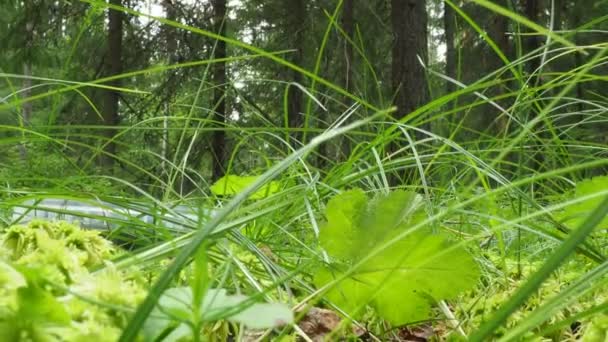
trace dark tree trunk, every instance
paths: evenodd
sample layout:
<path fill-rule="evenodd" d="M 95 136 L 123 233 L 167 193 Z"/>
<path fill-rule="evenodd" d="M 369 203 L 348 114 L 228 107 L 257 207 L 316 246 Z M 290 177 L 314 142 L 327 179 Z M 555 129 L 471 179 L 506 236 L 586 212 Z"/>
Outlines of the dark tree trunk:
<path fill-rule="evenodd" d="M 492 21 L 488 30 L 488 34 L 505 56 L 509 57 L 511 54 L 511 44 L 508 36 L 509 26 L 508 18 L 500 14 L 492 13 Z M 491 56 L 488 65 L 489 68 L 488 73 L 504 66 L 504 62 L 493 52 L 491 52 Z M 507 0 L 496 0 L 495 3 L 500 6 L 504 7 L 508 7 Z"/>
<path fill-rule="evenodd" d="M 227 155 L 226 142 L 225 125 L 227 117 L 225 94 L 226 88 L 226 62 L 219 62 L 214 64 L 213 69 L 213 80 L 215 85 L 213 102 L 214 106 L 214 124 L 217 128 L 212 134 L 212 144 L 211 148 L 213 156 L 212 177 L 214 181 L 222 177 L 225 173 Z M 212 0 L 215 32 L 225 37 L 226 31 L 226 0 Z M 214 58 L 218 59 L 227 57 L 225 41 L 218 41 L 215 50 Z"/>
<path fill-rule="evenodd" d="M 457 78 L 457 59 L 455 41 L 456 15 L 454 15 L 454 11 L 450 5 L 446 2 L 444 2 L 444 24 L 446 47 L 446 68 L 445 72 L 448 77 L 455 79 Z M 455 91 L 455 85 L 451 82 L 447 82 L 446 87 L 446 91 L 448 94 Z"/>
<path fill-rule="evenodd" d="M 345 39 L 344 42 L 344 54 L 345 68 L 343 85 L 346 91 L 351 91 L 352 89 L 353 62 L 354 52 L 353 45 Z M 350 38 L 354 41 L 354 8 L 355 0 L 344 0 L 343 11 L 341 21 L 342 28 L 346 34 Z"/>
<path fill-rule="evenodd" d="M 507 17 L 496 13 L 490 13 L 491 19 L 487 31 L 489 38 L 493 40 L 499 49 L 507 58 L 511 58 L 513 51 L 512 44 L 508 36 L 509 28 L 509 21 Z M 475 126 L 475 130 L 488 132 L 492 134 L 507 134 L 508 126 L 508 118 L 502 113 L 498 112 L 489 105 L 485 105 L 482 109 L 475 117 L 478 121 Z M 505 66 L 504 62 L 495 52 L 488 49 L 486 68 L 486 73 L 489 74 Z M 492 97 L 501 96 L 509 85 L 505 80 L 503 83 L 492 88 L 489 93 Z M 510 100 L 505 99 L 496 101 L 502 108 L 508 108 L 510 104 Z M 496 4 L 502 7 L 509 8 L 508 0 L 495 0 Z M 494 112 L 497 116 L 488 115 L 488 112 Z"/>
<path fill-rule="evenodd" d="M 565 9 L 565 4 L 563 0 L 554 0 L 554 7 L 553 26 L 553 30 L 556 31 L 561 31 L 563 27 L 563 12 Z"/>
<path fill-rule="evenodd" d="M 108 12 L 108 33 L 107 40 L 108 50 L 106 56 L 106 76 L 112 76 L 122 73 L 122 47 L 123 25 L 123 12 L 111 9 Z M 115 91 L 105 91 L 105 96 L 102 114 L 105 126 L 111 127 L 119 125 L 119 94 Z M 104 153 L 101 158 L 102 165 L 108 168 L 112 168 L 114 164 L 114 157 L 116 150 L 116 145 L 113 141 L 106 145 Z M 112 128 L 104 129 L 104 136 L 107 140 L 111 140 L 116 132 Z M 110 4 L 120 6 L 122 5 L 122 0 L 110 0 Z M 112 86 L 120 86 L 120 80 L 115 80 L 108 83 Z"/>
<path fill-rule="evenodd" d="M 391 0 L 391 22 L 393 38 L 391 69 L 392 77 L 391 83 L 395 106 L 397 110 L 394 116 L 399 120 L 428 102 L 429 94 L 425 71 L 419 60 L 426 64 L 428 57 L 426 0 Z M 392 186 L 397 186 L 403 182 L 414 182 L 415 174 L 408 171 L 403 174 L 401 179 L 395 174 L 389 175 L 389 181 Z M 394 152 L 403 146 L 394 140 L 388 147 L 390 152 Z M 415 139 L 421 139 L 423 134 L 412 134 Z M 427 130 L 430 127 L 420 127 Z"/>
<path fill-rule="evenodd" d="M 576 98 L 582 101 L 577 101 L 578 121 L 584 120 L 584 113 L 583 115 L 584 106 L 583 102 L 585 90 L 584 89 L 584 82 L 579 81 L 576 85 Z M 574 13 L 573 16 L 573 27 L 568 29 L 575 29 L 579 27 L 583 23 L 581 10 L 577 8 L 576 9 L 572 9 Z M 574 53 L 574 63 L 576 69 L 582 67 L 583 63 L 582 53 L 578 51 Z M 574 43 L 577 45 L 584 45 L 582 33 L 576 33 L 574 37 Z"/>
<path fill-rule="evenodd" d="M 427 40 L 427 13 L 425 0 L 391 0 L 391 18 L 394 41 L 392 49 L 392 87 L 395 98 L 394 103 L 397 107 L 396 118 L 404 117 L 428 101 L 429 96 L 424 67 L 419 63 L 418 56 L 425 64 L 427 60 L 428 49 Z"/>
<path fill-rule="evenodd" d="M 304 0 L 290 0 L 285 2 L 288 16 L 287 23 L 287 32 L 291 33 L 293 45 L 292 47 L 296 51 L 291 53 L 290 62 L 301 67 L 303 63 L 305 17 L 306 8 Z M 303 102 L 302 95 L 302 91 L 296 87 L 291 86 L 288 95 L 288 124 L 290 128 L 298 128 L 302 126 L 303 120 L 301 112 Z M 302 84 L 302 75 L 298 72 L 293 70 L 291 80 L 295 83 Z M 292 143 L 295 143 L 302 135 L 294 131 L 291 134 Z"/>
<path fill-rule="evenodd" d="M 536 143 L 538 146 L 533 152 L 530 167 L 538 172 L 544 168 L 545 161 L 543 149 L 544 149 L 544 142 L 548 137 L 544 123 L 538 123 L 536 127 L 539 139 Z M 541 70 L 539 69 L 541 60 L 539 56 L 529 60 L 526 68 L 530 78 L 529 85 L 535 87 L 539 85 L 540 75 Z M 524 9 L 524 13 L 527 18 L 535 23 L 539 23 L 540 15 L 540 11 L 539 2 L 536 0 L 524 0 L 525 4 Z M 538 50 L 542 44 L 539 36 L 537 34 L 525 37 L 524 46 L 526 54 L 534 53 L 536 55 L 540 54 Z M 530 109 L 530 120 L 537 116 L 535 107 L 533 104 Z"/>
<path fill-rule="evenodd" d="M 539 4 L 537 0 L 525 0 L 525 14 L 528 19 L 536 23 L 539 23 L 540 11 Z M 534 35 L 525 37 L 525 45 L 526 53 L 530 53 L 540 48 L 541 44 L 540 37 L 537 35 Z M 536 57 L 528 62 L 528 66 L 527 70 L 530 75 L 533 73 L 537 73 L 540 71 L 538 69 L 540 65 L 540 57 Z M 538 75 L 536 75 L 531 79 L 531 84 L 534 85 L 538 82 Z"/>
<path fill-rule="evenodd" d="M 169 25 L 163 25 L 163 31 L 166 47 L 166 52 L 169 63 L 175 63 L 177 59 L 177 47 L 178 37 L 175 36 L 176 29 Z M 162 3 L 166 13 L 166 17 L 168 20 L 175 21 L 177 17 L 176 0 L 163 0 Z"/>

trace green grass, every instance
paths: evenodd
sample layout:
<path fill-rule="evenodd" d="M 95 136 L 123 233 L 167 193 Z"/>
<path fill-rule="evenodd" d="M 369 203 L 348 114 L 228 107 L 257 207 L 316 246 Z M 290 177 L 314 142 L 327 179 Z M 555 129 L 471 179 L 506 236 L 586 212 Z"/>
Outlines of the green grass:
<path fill-rule="evenodd" d="M 35 79 L 49 89 L 24 99 L 13 91 L 0 106 L 1 111 L 16 111 L 28 101 L 51 101 L 76 91 L 93 112 L 99 112 L 82 90 L 94 87 L 106 88 L 110 80 L 140 77 L 143 84 L 149 76 L 180 68 L 205 68 L 196 94 L 178 101 L 183 107 L 180 116 L 154 117 L 116 127 L 53 124 L 26 128 L 23 124 L 0 124 L 0 195 L 3 211 L 22 200 L 55 197 L 92 201 L 99 199 L 127 208 L 145 199 L 149 215 L 183 204 L 218 210 L 210 219 L 184 223 L 185 234 L 131 219 L 107 237 L 132 249 L 115 260 L 112 267 L 123 271 L 135 266 L 150 274 L 148 295 L 134 310 L 122 333 L 121 341 L 134 341 L 165 289 L 194 281 L 188 275 L 204 273 L 209 279 L 196 279 L 201 287 L 217 287 L 294 307 L 323 306 L 342 313 L 347 318 L 336 335 L 349 335 L 349 321 L 368 328 L 371 336 L 383 341 L 399 331 L 368 308 L 358 321 L 324 298 L 328 288 L 314 288 L 312 277 L 316 269 L 328 260 L 318 241 L 328 200 L 347 189 L 360 188 L 370 193 L 386 193 L 399 187 L 423 194 L 426 217 L 416 224 L 384 241 L 345 272 L 344 277 L 361 265 L 425 227 L 449 236 L 453 243 L 466 248 L 480 265 L 481 275 L 477 288 L 447 302 L 429 319 L 442 339 L 461 337 L 475 341 L 541 337 L 563 339 L 576 338 L 569 325 L 579 321 L 583 333 L 606 313 L 606 227 L 597 227 L 608 212 L 608 187 L 591 196 L 594 209 L 582 224 L 570 227 L 559 220 L 564 209 L 590 200 L 569 194 L 577 183 L 608 170 L 608 142 L 588 139 L 590 122 L 607 124 L 606 98 L 599 95 L 594 101 L 574 98 L 570 95 L 578 84 L 606 78 L 596 73 L 599 65 L 606 62 L 608 45 L 576 46 L 569 37 L 577 30 L 562 35 L 548 30 L 490 2 L 474 1 L 551 39 L 548 47 L 510 61 L 487 36 L 482 37 L 506 65 L 471 84 L 459 84 L 456 92 L 439 96 L 398 122 L 390 117 L 395 109 L 375 104 L 318 75 L 329 34 L 340 25 L 335 21 L 340 5 L 328 16 L 328 26 L 313 71 L 292 64 L 283 58 L 285 51 L 271 52 L 213 33 L 160 18 L 152 18 L 166 25 L 228 43 L 244 53 L 224 59 L 232 63 L 263 58 L 301 73 L 308 79 L 305 126 L 301 143 L 293 146 L 284 137 L 294 130 L 270 123 L 261 127 L 240 127 L 232 121 L 223 129 L 237 140 L 230 159 L 231 173 L 261 175 L 256 181 L 232 198 L 210 193 L 207 172 L 189 169 L 187 161 L 197 134 L 205 134 L 215 129 L 211 120 L 193 114 L 207 104 L 200 98 L 211 89 L 206 79 L 207 67 L 222 60 L 213 59 L 158 66 L 83 83 L 49 77 Z M 171 156 L 162 155 L 154 145 L 134 150 L 132 141 L 143 142 L 145 134 L 162 134 L 164 121 L 168 122 L 167 134 L 178 143 Z M 109 142 L 102 136 L 104 128 L 116 129 L 118 171 L 110 174 L 95 164 Z M 477 132 L 465 125 L 467 114 L 481 111 L 507 122 L 506 130 Z M 571 55 L 583 51 L 589 55 L 584 64 L 566 71 L 546 71 L 557 54 Z M 340 110 L 324 123 L 315 121 L 313 107 L 325 98 Z M 546 63 L 537 75 L 525 75 L 520 71 L 531 56 L 541 56 Z M 353 150 L 348 156 L 340 149 L 329 149 L 330 155 L 319 155 L 321 144 L 349 140 Z M 262 199 L 252 200 L 248 197 L 273 180 L 279 182 L 280 190 Z M 303 334 L 289 326 L 264 333 L 274 338 Z M 103 8 L 111 7 L 139 17 L 145 14 L 91 0 L 82 1 Z M 222 330 L 243 337 L 244 327 L 226 322 Z M 212 337 L 215 322 L 205 321 L 196 325 Z M 284 87 L 283 80 L 252 80 L 263 84 Z M 182 182 L 189 177 L 197 187 L 182 192 Z M 0 77 L 9 83 L 22 76 L 1 72 Z M 27 162 L 20 159 L 18 145 L 27 146 Z M 506 84 L 508 91 L 493 96 L 492 88 Z M 136 96 L 146 90 L 111 88 Z M 532 76 L 546 76 L 547 82 L 531 85 Z M 205 250 L 204 262 L 193 262 L 203 245 Z M 397 143 L 401 149 L 389 155 L 388 145 Z M 536 152 L 544 154 L 540 165 L 533 165 Z M 465 21 L 481 33 L 479 26 L 468 16 Z M 441 73 L 429 69 L 429 77 L 442 79 Z M 359 43 L 350 40 L 358 54 L 364 55 Z M 365 66 L 374 72 L 372 64 L 363 58 Z M 430 123 L 431 132 L 418 128 Z M 12 224 L 5 214 L 4 225 Z M 573 114 L 580 120 L 567 120 Z M 104 272 L 109 266 L 92 271 Z M 577 113 L 579 104 L 586 109 Z M 454 314 L 455 321 L 445 317 Z"/>

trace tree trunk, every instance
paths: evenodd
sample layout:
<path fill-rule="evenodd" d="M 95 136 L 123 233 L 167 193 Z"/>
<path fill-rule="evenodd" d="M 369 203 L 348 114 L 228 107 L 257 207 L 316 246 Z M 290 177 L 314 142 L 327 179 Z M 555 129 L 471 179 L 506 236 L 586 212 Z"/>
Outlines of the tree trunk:
<path fill-rule="evenodd" d="M 481 112 L 477 112 L 474 118 L 478 121 L 474 126 L 476 130 L 498 135 L 503 135 L 507 134 L 509 120 L 505 115 L 489 105 L 481 106 Z M 512 43 L 509 39 L 508 33 L 509 29 L 509 22 L 508 18 L 497 13 L 491 13 L 491 19 L 487 31 L 489 38 L 493 40 L 499 49 L 506 57 L 510 59 L 513 53 Z M 505 66 L 503 60 L 493 51 L 488 49 L 486 68 L 486 73 L 489 74 Z M 492 88 L 488 93 L 492 97 L 497 97 L 502 95 L 509 86 L 506 80 L 503 83 Z M 495 100 L 502 108 L 508 108 L 510 105 L 510 99 Z M 509 8 L 508 0 L 496 0 L 496 4 L 505 8 Z M 498 116 L 488 115 L 489 112 L 495 113 Z"/>
<path fill-rule="evenodd" d="M 457 78 L 457 66 L 455 40 L 456 17 L 452 8 L 447 2 L 444 2 L 444 24 L 446 48 L 446 68 L 445 72 L 448 77 L 455 79 Z M 451 82 L 446 82 L 446 91 L 448 94 L 455 91 L 455 85 Z"/>
<path fill-rule="evenodd" d="M 219 62 L 214 64 L 213 69 L 213 80 L 215 85 L 213 102 L 214 106 L 214 124 L 217 128 L 212 134 L 212 144 L 211 148 L 213 156 L 212 177 L 213 181 L 219 180 L 225 173 L 227 156 L 225 126 L 227 119 L 226 103 L 225 99 L 226 83 L 226 62 Z M 226 0 L 214 0 L 212 1 L 215 32 L 223 36 L 226 34 Z M 226 43 L 223 41 L 218 41 L 215 50 L 214 58 L 226 58 Z"/>
<path fill-rule="evenodd" d="M 122 73 L 122 46 L 123 24 L 123 12 L 111 9 L 108 11 L 108 32 L 107 41 L 108 49 L 106 57 L 106 76 L 112 76 Z M 110 127 L 119 125 L 119 92 L 106 90 L 102 114 L 105 126 Z M 114 156 L 116 153 L 116 144 L 110 141 L 105 148 L 101 160 L 103 166 L 111 169 L 114 164 Z M 115 132 L 111 127 L 104 130 L 104 137 L 109 140 L 114 137 Z M 108 83 L 108 85 L 119 87 L 120 85 L 120 80 L 115 80 Z M 121 6 L 122 0 L 110 0 L 110 4 Z"/>
<path fill-rule="evenodd" d="M 176 62 L 177 47 L 177 43 L 178 39 L 175 35 L 176 30 L 173 26 L 167 25 L 163 25 L 163 31 L 166 47 L 166 52 L 168 60 L 171 64 Z M 171 21 L 175 21 L 177 17 L 177 13 L 175 0 L 163 0 L 162 5 L 166 13 L 166 18 Z"/>
<path fill-rule="evenodd" d="M 344 50 L 345 68 L 343 85 L 346 91 L 351 91 L 352 89 L 353 62 L 354 52 L 353 45 L 345 39 L 344 42 Z M 345 0 L 343 10 L 341 21 L 342 21 L 342 28 L 348 37 L 354 40 L 354 8 L 355 0 Z"/>
<path fill-rule="evenodd" d="M 556 31 L 561 31 L 563 27 L 563 12 L 565 9 L 565 3 L 561 0 L 554 0 L 554 5 L 553 26 L 553 30 Z"/>
<path fill-rule="evenodd" d="M 525 14 L 528 19 L 536 23 L 539 21 L 540 11 L 539 4 L 537 0 L 525 0 Z M 530 53 L 540 48 L 541 44 L 540 37 L 536 34 L 531 36 L 527 36 L 525 42 L 526 53 Z M 528 72 L 531 76 L 534 72 L 539 73 L 540 57 L 536 57 L 528 62 Z M 531 85 L 536 85 L 538 80 L 538 74 L 531 78 Z"/>
<path fill-rule="evenodd" d="M 533 142 L 538 144 L 538 147 L 532 152 L 531 161 L 531 168 L 539 173 L 544 167 L 545 161 L 543 148 L 544 149 L 545 140 L 549 138 L 544 123 L 541 122 L 536 125 L 539 139 Z M 537 87 L 539 84 L 540 77 L 539 73 L 541 72 L 540 67 L 541 58 L 538 56 L 529 60 L 526 68 L 530 78 L 529 83 L 531 87 Z M 525 0 L 524 12 L 525 16 L 530 20 L 538 24 L 540 17 L 540 8 L 537 0 Z M 537 55 L 540 53 L 537 51 L 541 45 L 541 41 L 539 36 L 535 34 L 535 35 L 525 37 L 524 45 L 526 54 L 529 54 L 533 52 Z M 537 115 L 535 106 L 531 104 L 530 111 L 530 120 L 534 119 Z"/>
<path fill-rule="evenodd" d="M 496 13 L 492 13 L 492 21 L 490 26 L 488 29 L 488 34 L 505 56 L 509 57 L 511 54 L 511 44 L 507 34 L 509 30 L 509 22 L 507 17 Z M 504 62 L 493 52 L 491 52 L 490 62 L 488 64 L 489 72 L 495 71 L 495 70 L 504 66 Z M 501 7 L 508 8 L 507 0 L 498 0 L 494 2 Z"/>
<path fill-rule="evenodd" d="M 290 54 L 290 62 L 301 67 L 303 63 L 305 15 L 306 7 L 304 0 L 289 0 L 286 7 L 288 16 L 287 25 L 287 32 L 291 31 L 291 35 L 295 51 Z M 302 91 L 296 87 L 291 86 L 288 95 L 288 124 L 289 128 L 298 128 L 302 126 L 303 120 L 301 113 L 303 101 L 302 98 Z M 302 84 L 302 75 L 297 71 L 293 70 L 291 79 L 293 83 Z M 299 140 L 302 135 L 295 131 L 290 134 L 293 145 Z"/>
<path fill-rule="evenodd" d="M 396 119 L 401 119 L 429 101 L 429 94 L 425 71 L 419 60 L 426 64 L 428 57 L 426 0 L 391 0 L 391 20 L 393 39 L 391 68 L 392 76 L 391 82 L 394 99 L 394 104 L 397 108 L 395 115 Z M 394 186 L 402 183 L 395 173 L 389 176 L 389 183 Z M 394 152 L 401 147 L 399 143 L 395 141 L 388 146 L 389 151 Z M 403 176 L 407 181 L 412 182 L 415 175 L 408 171 Z M 412 134 L 415 139 L 421 139 L 423 134 Z M 428 127 L 420 127 L 428 130 Z"/>
<path fill-rule="evenodd" d="M 429 94 L 426 80 L 425 71 L 419 61 L 419 56 L 425 64 L 427 60 L 428 49 L 427 40 L 427 13 L 425 0 L 391 0 L 391 18 L 394 41 L 392 49 L 392 87 L 395 98 L 394 103 L 397 107 L 396 118 L 403 118 L 420 106 L 428 102 Z"/>

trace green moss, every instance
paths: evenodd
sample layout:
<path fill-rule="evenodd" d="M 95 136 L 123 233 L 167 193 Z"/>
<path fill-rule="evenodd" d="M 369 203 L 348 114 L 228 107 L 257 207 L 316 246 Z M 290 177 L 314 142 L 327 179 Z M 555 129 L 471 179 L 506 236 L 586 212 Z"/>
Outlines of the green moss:
<path fill-rule="evenodd" d="M 97 231 L 83 230 L 76 225 L 64 222 L 52 222 L 36 220 L 26 225 L 11 226 L 0 233 L 0 331 L 0 341 L 83 341 L 89 339 L 100 341 L 116 341 L 128 320 L 130 313 L 146 295 L 138 270 L 119 271 L 112 268 L 108 260 L 119 252 L 109 241 L 100 236 Z M 105 264 L 103 271 L 92 273 L 91 268 Z"/>

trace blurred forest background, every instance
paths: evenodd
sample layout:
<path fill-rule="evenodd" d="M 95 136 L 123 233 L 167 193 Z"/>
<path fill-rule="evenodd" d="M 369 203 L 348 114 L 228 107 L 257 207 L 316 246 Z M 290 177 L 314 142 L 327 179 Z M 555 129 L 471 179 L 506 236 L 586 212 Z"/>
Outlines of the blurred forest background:
<path fill-rule="evenodd" d="M 505 177 L 548 170 L 592 157 L 589 146 L 608 143 L 606 116 L 608 64 L 597 63 L 573 84 L 568 83 L 595 55 L 594 46 L 606 41 L 608 0 L 497 0 L 484 7 L 473 1 L 403 0 L 336 1 L 324 0 L 209 0 L 109 0 L 109 5 L 125 7 L 128 11 L 107 8 L 104 1 L 26 0 L 5 0 L 0 3 L 0 142 L 0 175 L 6 189 L 55 187 L 96 193 L 137 192 L 127 183 L 156 196 L 166 195 L 168 186 L 177 197 L 208 189 L 210 184 L 226 174 L 257 174 L 326 129 L 372 115 L 375 108 L 397 107 L 391 118 L 452 141 L 471 151 L 498 152 L 563 89 L 568 88 L 562 99 L 519 146 L 526 154 L 511 154 L 500 163 Z M 348 159 L 352 152 L 380 134 L 392 122 L 387 118 L 383 124 L 370 124 L 319 147 L 309 161 L 322 178 Z M 431 147 L 436 141 L 423 142 L 424 134 L 415 130 L 384 141 L 378 150 L 388 172 L 404 167 L 390 162 L 412 138 Z M 574 49 L 487 7 L 497 5 L 577 44 Z M 395 184 L 411 183 L 416 175 L 397 173 Z M 440 177 L 450 179 L 449 164 Z M 278 62 L 268 56 L 277 56 L 287 62 Z M 140 13 L 161 17 L 159 21 Z M 230 38 L 219 41 L 214 34 Z M 583 144 L 585 153 L 575 152 Z"/>

